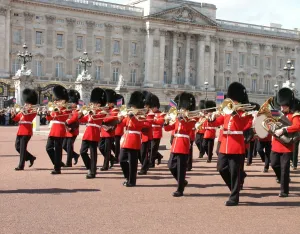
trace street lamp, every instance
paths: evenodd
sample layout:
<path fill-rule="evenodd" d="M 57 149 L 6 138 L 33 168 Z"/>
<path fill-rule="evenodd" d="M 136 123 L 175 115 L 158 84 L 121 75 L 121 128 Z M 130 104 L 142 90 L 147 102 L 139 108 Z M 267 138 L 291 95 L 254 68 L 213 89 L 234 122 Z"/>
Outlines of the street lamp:
<path fill-rule="evenodd" d="M 290 73 L 292 73 L 292 75 L 295 70 L 295 68 L 290 59 L 288 59 L 287 63 L 284 67 L 284 70 L 287 71 L 288 76 L 288 80 L 290 80 Z"/>
<path fill-rule="evenodd" d="M 279 87 L 277 83 L 274 85 L 275 94 L 277 97 L 277 94 Z"/>
<path fill-rule="evenodd" d="M 25 42 L 23 46 L 24 51 L 22 52 L 19 51 L 17 55 L 18 59 L 22 61 L 22 65 L 21 70 L 25 70 L 26 69 L 26 65 L 27 63 L 32 61 L 32 56 L 33 58 L 32 54 L 27 51 L 28 48 Z"/>
<path fill-rule="evenodd" d="M 92 61 L 88 58 L 88 54 L 86 51 L 83 53 L 84 55 L 83 59 L 81 56 L 79 59 L 79 63 L 84 66 L 83 70 L 86 75 L 87 71 L 87 67 L 91 67 L 92 65 Z"/>
<path fill-rule="evenodd" d="M 206 80 L 204 84 L 205 86 L 205 98 L 207 101 L 207 95 L 208 85 L 209 85 L 207 81 Z"/>

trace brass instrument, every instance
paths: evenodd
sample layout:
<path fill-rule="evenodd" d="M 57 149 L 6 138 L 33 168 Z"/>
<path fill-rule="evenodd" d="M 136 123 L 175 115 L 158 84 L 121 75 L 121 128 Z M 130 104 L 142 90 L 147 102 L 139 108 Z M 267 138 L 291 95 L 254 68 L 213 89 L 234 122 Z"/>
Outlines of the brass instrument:
<path fill-rule="evenodd" d="M 38 105 L 30 105 L 26 104 L 23 106 L 18 105 L 20 104 L 15 104 L 11 111 L 10 112 L 18 113 L 21 112 L 26 115 L 26 114 L 30 114 L 28 112 L 29 109 L 32 109 L 30 113 L 37 113 L 39 109 L 40 106 Z"/>
<path fill-rule="evenodd" d="M 229 115 L 233 113 L 235 111 L 241 110 L 246 111 L 250 111 L 254 109 L 256 107 L 250 104 L 235 104 L 233 100 L 228 98 L 226 98 L 219 107 L 219 110 L 224 113 Z"/>
<path fill-rule="evenodd" d="M 139 109 L 133 108 L 127 108 L 126 105 L 122 105 L 119 109 L 119 112 L 118 117 L 123 117 L 127 116 L 129 112 L 131 112 L 136 116 L 145 118 L 145 116 L 148 111 L 148 109 L 146 108 Z"/>

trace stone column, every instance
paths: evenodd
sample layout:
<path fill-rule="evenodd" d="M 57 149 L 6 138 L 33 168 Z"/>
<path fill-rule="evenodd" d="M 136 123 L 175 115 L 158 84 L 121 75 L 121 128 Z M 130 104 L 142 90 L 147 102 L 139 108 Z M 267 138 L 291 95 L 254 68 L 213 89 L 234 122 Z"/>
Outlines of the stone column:
<path fill-rule="evenodd" d="M 197 40 L 197 73 L 196 82 L 196 86 L 203 86 L 205 81 L 204 72 L 204 65 L 205 47 L 205 40 L 206 36 L 204 35 L 199 34 Z"/>
<path fill-rule="evenodd" d="M 145 63 L 145 77 L 143 86 L 146 87 L 153 87 L 152 79 L 153 73 L 153 38 L 154 30 L 156 29 L 148 28 L 146 34 L 146 44 Z"/>
<path fill-rule="evenodd" d="M 160 48 L 159 65 L 159 82 L 161 85 L 164 81 L 164 75 L 165 67 L 164 69 L 165 59 L 165 37 L 167 33 L 168 32 L 164 30 L 160 30 Z"/>
<path fill-rule="evenodd" d="M 189 82 L 190 74 L 190 47 L 191 35 L 187 33 L 186 36 L 186 51 L 185 68 L 185 85 L 188 86 L 190 85 L 190 80 Z"/>
<path fill-rule="evenodd" d="M 233 42 L 233 46 L 234 50 L 233 51 L 232 66 L 232 70 L 233 78 L 232 82 L 234 81 L 238 81 L 238 75 L 237 77 L 238 72 L 239 60 L 239 44 L 240 42 L 236 40 L 231 41 Z"/>
<path fill-rule="evenodd" d="M 67 29 L 66 42 L 66 52 L 67 50 L 66 57 L 66 74 L 70 76 L 71 77 L 73 73 L 73 62 L 74 54 L 73 56 L 74 48 L 74 27 L 76 20 L 77 19 L 71 18 L 66 18 L 67 25 Z M 74 77 L 75 79 L 77 78 L 75 77 Z"/>
<path fill-rule="evenodd" d="M 217 39 L 218 38 L 214 36 L 210 36 L 210 41 L 211 39 L 210 45 L 211 43 L 210 56 L 210 71 L 208 80 L 211 90 L 214 90 L 216 84 L 214 83 L 215 69 L 215 54 L 216 48 L 215 50 Z"/>
<path fill-rule="evenodd" d="M 265 55 L 264 57 L 265 44 L 259 44 L 260 50 L 259 57 L 260 61 L 259 66 L 259 88 L 257 88 L 261 91 L 265 90 L 264 89 L 263 75 L 264 73 L 264 61 Z"/>
<path fill-rule="evenodd" d="M 177 52 L 178 48 L 177 43 L 178 32 L 173 32 L 173 43 L 172 60 L 172 84 L 175 85 L 177 84 Z"/>
<path fill-rule="evenodd" d="M 132 57 L 131 50 L 131 46 L 130 37 L 131 27 L 127 25 L 123 25 L 123 47 L 122 59 L 123 57 L 122 72 L 123 76 L 127 82 L 130 78 L 129 61 L 130 63 L 129 58 Z M 137 77 L 138 79 L 138 74 Z"/>
<path fill-rule="evenodd" d="M 272 45 L 272 52 L 271 67 L 271 73 L 272 77 L 276 78 L 275 79 L 276 81 L 277 62 L 277 56 L 278 46 L 276 45 Z M 273 88 L 272 86 L 271 88 Z"/>
<path fill-rule="evenodd" d="M 55 16 L 50 15 L 46 15 L 47 26 L 47 30 L 46 34 L 47 36 L 46 43 L 47 43 L 46 47 L 46 51 L 45 64 L 46 62 L 45 70 L 46 74 L 51 77 L 54 77 L 55 65 L 53 65 L 53 46 L 54 28 L 53 23 L 56 18 Z"/>
<path fill-rule="evenodd" d="M 296 91 L 297 89 L 296 96 L 298 96 L 299 98 L 300 94 L 300 79 L 299 81 L 300 77 L 300 47 L 297 47 L 296 50 L 296 61 L 294 67 L 295 65 L 295 73 L 296 81 L 295 85 Z"/>
<path fill-rule="evenodd" d="M 152 80 L 154 83 L 155 84 L 162 84 L 159 82 L 159 78 L 160 74 L 159 75 L 160 67 L 160 40 L 154 40 L 153 43 L 154 46 L 153 51 L 153 71 Z"/>
<path fill-rule="evenodd" d="M 113 25 L 106 23 L 104 24 L 105 28 L 105 47 L 104 64 L 104 79 L 108 81 L 111 80 L 111 63 L 112 53 L 112 49 L 111 44 L 112 46 L 111 35 L 112 35 Z"/>
<path fill-rule="evenodd" d="M 219 88 L 223 88 L 224 86 L 224 72 L 225 58 L 225 46 L 226 40 L 222 38 L 219 38 L 219 70 L 218 68 L 219 72 L 218 83 Z"/>
<path fill-rule="evenodd" d="M 0 42 L 1 40 L 0 47 L 0 55 L 1 53 L 0 60 L 0 78 L 8 78 L 10 75 L 10 62 L 9 64 L 10 58 L 10 53 L 9 55 L 10 49 L 10 30 L 11 32 L 10 25 L 10 16 L 9 12 L 7 15 L 7 9 L 3 7 L 0 7 Z"/>
<path fill-rule="evenodd" d="M 246 43 L 247 49 L 246 66 L 246 74 L 250 74 L 248 75 L 246 75 L 246 88 L 248 88 L 248 90 L 251 90 L 252 86 L 251 88 L 251 77 L 252 63 L 251 65 L 252 55 L 251 51 L 252 47 L 252 42 L 248 41 Z"/>

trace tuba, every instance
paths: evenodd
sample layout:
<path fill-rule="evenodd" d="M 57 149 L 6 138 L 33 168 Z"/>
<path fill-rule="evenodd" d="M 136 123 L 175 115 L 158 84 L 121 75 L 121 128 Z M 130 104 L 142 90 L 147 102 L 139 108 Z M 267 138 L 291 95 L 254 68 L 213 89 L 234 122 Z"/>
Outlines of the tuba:
<path fill-rule="evenodd" d="M 275 110 L 273 103 L 275 98 L 271 97 L 261 106 L 257 114 L 257 117 L 254 123 L 254 127 L 257 135 L 261 138 L 265 138 L 270 134 L 276 138 L 283 144 L 291 144 L 298 140 L 300 136 L 299 132 L 284 134 L 279 137 L 275 135 L 275 131 L 284 127 L 286 127 L 291 126 L 291 122 L 289 120 L 281 111 Z"/>

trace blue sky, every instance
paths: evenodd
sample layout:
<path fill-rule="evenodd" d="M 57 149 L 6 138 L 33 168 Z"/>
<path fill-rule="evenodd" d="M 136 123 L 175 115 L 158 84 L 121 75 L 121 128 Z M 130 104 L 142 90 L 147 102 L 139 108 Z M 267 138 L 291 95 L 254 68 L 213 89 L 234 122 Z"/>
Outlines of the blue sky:
<path fill-rule="evenodd" d="M 271 22 L 281 24 L 283 28 L 289 29 L 300 28 L 300 0 L 278 1 L 280 0 L 206 0 L 202 1 L 194 0 L 196 2 L 203 2 L 215 4 L 217 7 L 217 18 L 220 19 L 256 24 L 267 26 L 269 26 Z M 128 0 L 105 0 L 103 1 L 113 2 L 121 4 L 125 4 L 128 3 Z"/>

